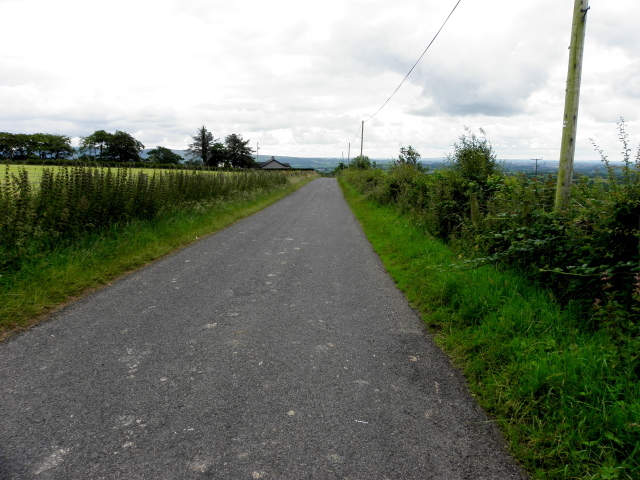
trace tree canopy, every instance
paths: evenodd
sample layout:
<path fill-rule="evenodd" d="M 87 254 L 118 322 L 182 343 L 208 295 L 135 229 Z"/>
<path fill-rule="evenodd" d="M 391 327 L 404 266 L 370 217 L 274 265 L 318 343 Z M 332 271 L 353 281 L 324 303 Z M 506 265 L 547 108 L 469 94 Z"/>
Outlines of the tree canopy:
<path fill-rule="evenodd" d="M 73 155 L 74 150 L 71 144 L 70 137 L 63 135 L 39 133 L 31 134 L 15 134 L 4 132 L 0 132 L 0 158 L 11 160 L 22 159 L 26 159 L 36 157 L 43 160 L 48 159 L 63 159 L 68 158 Z"/>
<path fill-rule="evenodd" d="M 96 160 L 102 160 L 122 162 L 137 162 L 141 161 L 140 153 L 145 149 L 144 145 L 127 132 L 117 130 L 116 132 L 112 134 L 103 130 L 97 130 L 92 134 L 81 138 L 80 143 L 80 152 Z"/>
<path fill-rule="evenodd" d="M 351 160 L 349 167 L 352 168 L 360 169 L 364 170 L 372 168 L 372 166 L 371 161 L 369 157 L 365 155 L 360 155 Z"/>
<path fill-rule="evenodd" d="M 147 159 L 151 162 L 155 163 L 164 164 L 178 164 L 182 161 L 182 157 L 166 147 L 158 146 L 156 148 L 149 151 Z"/>
<path fill-rule="evenodd" d="M 398 158 L 395 162 L 396 165 L 407 165 L 419 168 L 420 166 L 419 162 L 420 156 L 419 152 L 415 150 L 412 146 L 405 147 L 401 146 Z"/>
<path fill-rule="evenodd" d="M 480 186 L 484 186 L 491 175 L 500 173 L 501 168 L 496 158 L 496 155 L 491 144 L 487 139 L 483 129 L 479 129 L 481 136 L 478 136 L 465 127 L 466 134 L 461 135 L 458 142 L 454 143 L 454 154 L 448 156 L 448 161 L 456 171 L 460 173 L 463 178 Z"/>
<path fill-rule="evenodd" d="M 228 162 L 234 167 L 243 168 L 252 168 L 257 166 L 252 154 L 253 154 L 253 150 L 248 145 L 251 140 L 243 140 L 242 135 L 235 134 L 231 134 L 225 137 L 225 141 L 226 153 Z"/>
<path fill-rule="evenodd" d="M 110 159 L 121 162 L 137 162 L 141 161 L 140 154 L 145 147 L 142 143 L 126 132 L 121 131 L 117 131 L 112 136 L 107 146 L 105 156 Z"/>
<path fill-rule="evenodd" d="M 211 132 L 210 133 L 204 125 L 197 130 L 197 134 L 192 136 L 193 142 L 188 145 L 188 156 L 201 162 L 206 165 L 210 165 L 211 163 L 214 152 L 214 146 L 217 141 Z"/>

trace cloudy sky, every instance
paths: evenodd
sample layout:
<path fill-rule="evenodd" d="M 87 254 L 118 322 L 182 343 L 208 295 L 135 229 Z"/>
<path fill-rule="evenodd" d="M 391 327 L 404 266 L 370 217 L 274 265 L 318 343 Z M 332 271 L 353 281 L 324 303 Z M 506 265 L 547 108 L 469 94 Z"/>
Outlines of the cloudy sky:
<path fill-rule="evenodd" d="M 147 0 L 0 0 L 0 130 L 15 133 L 57 133 L 79 138 L 99 129 L 128 131 L 148 147 L 185 148 L 198 127 L 204 125 L 219 138 L 236 132 L 260 147 L 260 155 L 347 157 L 349 142 L 352 154 L 360 149 L 358 134 L 361 120 L 365 120 L 364 153 L 372 158 L 396 157 L 401 144 L 414 146 L 424 158 L 445 156 L 466 127 L 484 129 L 501 159 L 558 159 L 573 7 L 573 0 L 462 0 L 444 30 L 396 95 L 373 119 L 368 120 L 395 90 L 455 6 L 457 0 L 329 0 L 318 2 L 294 0 Z M 614 160 L 621 155 L 616 123 L 623 116 L 635 147 L 640 139 L 640 2 L 636 0 L 592 0 L 588 20 L 576 159 L 597 159 L 589 138 L 593 138 Z"/>

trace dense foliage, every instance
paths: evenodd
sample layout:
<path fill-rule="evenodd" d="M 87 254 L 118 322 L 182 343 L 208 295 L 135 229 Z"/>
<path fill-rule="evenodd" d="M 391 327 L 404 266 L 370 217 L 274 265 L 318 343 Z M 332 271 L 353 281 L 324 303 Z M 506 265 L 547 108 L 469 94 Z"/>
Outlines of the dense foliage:
<path fill-rule="evenodd" d="M 449 159 L 450 168 L 426 173 L 405 162 L 399 162 L 388 172 L 376 169 L 347 169 L 342 174 L 344 179 L 372 200 L 392 207 L 424 232 L 447 242 L 457 254 L 457 262 L 440 265 L 441 270 L 473 270 L 489 264 L 507 270 L 518 271 L 573 313 L 570 331 L 598 339 L 599 350 L 582 351 L 576 344 L 566 346 L 569 351 L 556 351 L 553 342 L 544 353 L 546 360 L 528 366 L 530 373 L 513 381 L 529 383 L 531 414 L 541 417 L 555 415 L 553 408 L 588 410 L 601 424 L 589 430 L 570 423 L 565 428 L 583 428 L 570 451 L 583 451 L 584 461 L 595 462 L 599 459 L 617 457 L 617 467 L 610 469 L 611 475 L 592 478 L 633 478 L 622 475 L 640 467 L 640 448 L 636 390 L 640 376 L 640 150 L 633 159 L 623 121 L 619 125 L 623 149 L 622 163 L 614 164 L 601 152 L 608 174 L 605 178 L 579 178 L 573 185 L 571 206 L 561 211 L 553 211 L 556 182 L 553 177 L 531 177 L 503 174 L 487 138 L 464 134 Z M 479 310 L 475 307 L 461 317 L 470 326 L 486 330 L 484 300 L 478 299 Z M 492 358 L 492 352 L 514 342 L 506 337 L 479 346 L 476 354 Z M 550 458 L 543 462 L 550 470 L 563 461 L 549 452 Z M 589 359 L 603 368 L 589 370 L 582 364 Z M 556 355 L 561 372 L 546 363 Z M 537 325 L 518 322 L 518 327 L 536 330 Z M 515 349 L 510 353 L 502 352 L 504 360 L 519 355 Z M 567 430 L 556 434 L 568 439 L 572 433 Z M 576 358 L 564 363 L 560 359 L 568 355 Z M 514 322 L 511 318 L 501 317 L 500 322 Z M 455 289 L 448 292 L 453 300 L 457 294 Z M 606 432 L 607 438 L 598 438 L 599 432 Z M 553 446 L 539 444 L 550 452 Z M 593 371 L 594 378 L 582 378 Z M 535 315 L 527 321 L 536 322 Z"/>
<path fill-rule="evenodd" d="M 551 177 L 529 177 L 502 174 L 489 141 L 471 134 L 462 136 L 449 160 L 451 168 L 424 173 L 410 163 L 398 161 L 390 172 L 360 167 L 357 175 L 350 169 L 346 174 L 359 189 L 380 203 L 394 205 L 402 212 L 410 214 L 430 234 L 447 241 L 457 249 L 462 259 L 458 267 L 470 268 L 487 263 L 497 263 L 519 268 L 541 285 L 551 288 L 562 303 L 577 302 L 583 307 L 586 328 L 613 328 L 617 334 L 638 336 L 640 325 L 635 322 L 640 308 L 640 300 L 637 285 L 640 280 L 640 152 L 635 159 L 631 158 L 624 126 L 621 122 L 621 137 L 624 143 L 624 158 L 620 166 L 615 166 L 602 154 L 608 173 L 608 178 L 580 178 L 573 187 L 571 207 L 559 212 L 553 210 L 555 180 Z M 640 369 L 640 358 L 635 354 L 633 362 Z"/>
<path fill-rule="evenodd" d="M 226 136 L 223 144 L 216 138 L 212 134 L 204 125 L 197 130 L 196 135 L 192 136 L 192 142 L 188 146 L 188 155 L 192 160 L 204 165 L 214 167 L 223 166 L 227 167 L 248 168 L 258 167 L 253 157 L 253 151 L 248 145 L 250 140 L 244 140 L 241 134 L 231 134 Z"/>
<path fill-rule="evenodd" d="M 91 134 L 80 138 L 79 150 L 73 149 L 69 136 L 38 133 L 34 134 L 17 134 L 0 132 L 0 160 L 15 163 L 33 163 L 54 165 L 65 165 L 67 161 L 80 160 L 82 164 L 97 164 L 104 166 L 125 163 L 132 165 L 143 163 L 171 166 L 183 163 L 183 158 L 168 148 L 159 146 L 149 151 L 146 159 L 141 156 L 145 146 L 129 133 L 118 130 L 113 134 L 104 130 L 97 130 Z M 190 167 L 197 166 L 235 168 L 253 168 L 258 167 L 248 140 L 244 140 L 242 135 L 234 133 L 226 136 L 222 143 L 203 125 L 197 131 L 187 149 L 187 162 Z"/>
<path fill-rule="evenodd" d="M 71 145 L 71 140 L 69 136 L 62 135 L 38 133 L 34 134 L 14 134 L 6 132 L 0 132 L 0 159 L 13 161 L 31 158 L 37 158 L 40 160 L 52 159 L 56 160 L 69 158 L 74 154 L 74 150 Z"/>
<path fill-rule="evenodd" d="M 64 241 L 103 227 L 136 219 L 151 219 L 165 209 L 190 202 L 210 201 L 261 189 L 266 190 L 285 185 L 288 181 L 286 175 L 280 172 L 246 171 L 230 173 L 222 173 L 191 171 L 133 171 L 129 169 L 106 169 L 83 167 L 44 169 L 38 184 L 33 184 L 25 168 L 13 175 L 7 166 L 4 175 L 0 180 L 0 272 L 18 268 L 23 259 L 31 255 L 40 255 L 48 248 Z"/>

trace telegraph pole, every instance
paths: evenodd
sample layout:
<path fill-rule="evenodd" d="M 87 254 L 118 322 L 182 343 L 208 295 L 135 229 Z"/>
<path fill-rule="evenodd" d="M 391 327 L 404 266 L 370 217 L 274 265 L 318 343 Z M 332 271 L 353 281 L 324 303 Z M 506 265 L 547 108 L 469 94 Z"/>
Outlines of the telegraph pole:
<path fill-rule="evenodd" d="M 364 121 L 362 121 L 361 134 L 361 151 L 360 156 L 362 159 L 363 153 L 363 146 L 364 128 Z"/>
<path fill-rule="evenodd" d="M 559 211 L 569 203 L 573 171 L 573 166 L 575 154 L 575 147 L 581 78 L 587 15 L 589 9 L 588 0 L 575 0 L 567 82 L 562 140 L 555 203 L 555 210 Z"/>
<path fill-rule="evenodd" d="M 535 174 L 537 177 L 538 173 L 538 162 L 543 160 L 541 159 L 543 158 L 535 158 L 530 160 L 535 161 Z"/>
<path fill-rule="evenodd" d="M 260 164 L 259 163 L 259 142 L 257 142 L 256 153 L 256 163 Z"/>
<path fill-rule="evenodd" d="M 350 144 L 349 142 L 348 149 L 348 156 L 347 167 L 351 166 L 350 165 Z"/>

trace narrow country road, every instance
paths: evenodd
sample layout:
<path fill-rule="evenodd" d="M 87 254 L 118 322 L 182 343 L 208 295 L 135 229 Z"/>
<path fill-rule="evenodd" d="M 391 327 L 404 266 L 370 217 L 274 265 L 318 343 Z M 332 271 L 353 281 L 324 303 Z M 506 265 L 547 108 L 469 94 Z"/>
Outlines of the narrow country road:
<path fill-rule="evenodd" d="M 423 331 L 420 320 L 385 272 L 332 179 L 318 179 L 271 207 L 111 285 L 61 311 L 48 322 L 0 344 L 0 478 L 9 480 L 178 479 L 517 479 L 526 478 L 506 452 L 494 426 L 474 403 L 461 377 Z"/>

